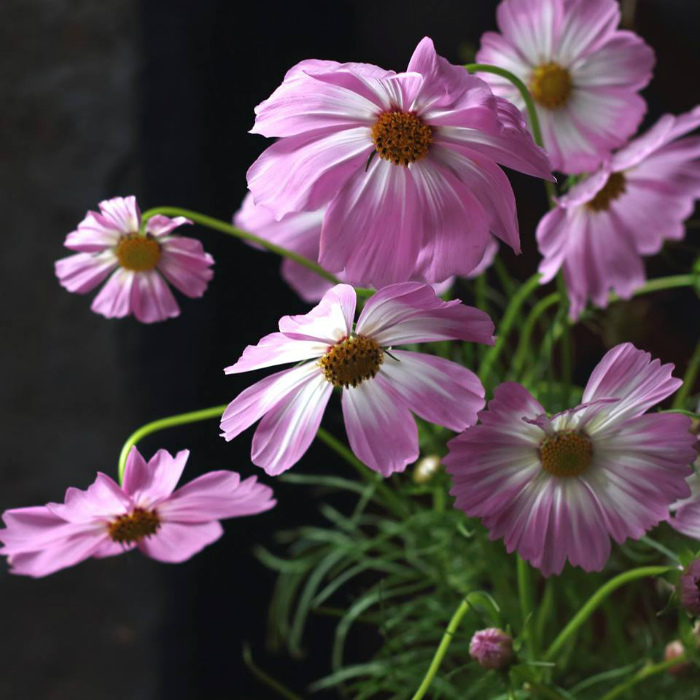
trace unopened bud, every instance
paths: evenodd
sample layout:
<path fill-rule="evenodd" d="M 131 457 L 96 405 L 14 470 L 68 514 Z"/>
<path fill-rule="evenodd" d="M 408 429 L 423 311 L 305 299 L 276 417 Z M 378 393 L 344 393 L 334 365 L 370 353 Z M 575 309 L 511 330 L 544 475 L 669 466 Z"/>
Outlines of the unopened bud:
<path fill-rule="evenodd" d="M 484 669 L 501 669 L 508 665 L 513 659 L 513 641 L 511 636 L 499 628 L 488 628 L 474 633 L 470 645 L 470 654 Z"/>
<path fill-rule="evenodd" d="M 429 455 L 419 460 L 416 464 L 413 474 L 413 481 L 417 484 L 424 484 L 430 482 L 440 469 L 440 458 L 435 455 Z"/>
<path fill-rule="evenodd" d="M 664 656 L 664 661 L 670 661 L 685 656 L 685 649 L 681 641 L 675 640 L 666 645 Z M 690 664 L 686 661 L 682 661 L 678 664 L 671 666 L 667 669 L 668 673 L 676 675 L 682 674 L 690 668 Z"/>
<path fill-rule="evenodd" d="M 700 559 L 696 559 L 681 573 L 679 591 L 681 602 L 688 612 L 695 616 L 700 616 Z"/>

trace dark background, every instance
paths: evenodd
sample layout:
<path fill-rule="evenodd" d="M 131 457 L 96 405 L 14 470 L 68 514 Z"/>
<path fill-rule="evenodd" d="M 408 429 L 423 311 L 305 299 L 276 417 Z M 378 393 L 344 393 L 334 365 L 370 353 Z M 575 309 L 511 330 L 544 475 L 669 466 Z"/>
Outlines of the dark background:
<path fill-rule="evenodd" d="M 181 300 L 180 318 L 148 327 L 131 320 L 109 321 L 89 312 L 89 298 L 62 291 L 53 274 L 53 261 L 64 255 L 63 238 L 102 199 L 136 193 L 143 208 L 174 204 L 229 219 L 245 194 L 245 171 L 267 142 L 249 134 L 255 105 L 270 94 L 291 64 L 308 57 L 371 62 L 403 70 L 417 41 L 432 35 L 439 52 L 455 62 L 466 60 L 484 30 L 495 28 L 495 2 L 488 0 L 417 2 L 234 2 L 223 0 L 4 0 L 0 7 L 0 75 L 3 87 L 0 111 L 2 250 L 0 257 L 0 354 L 0 509 L 61 500 L 66 486 L 87 487 L 98 469 L 114 475 L 120 446 L 134 428 L 154 418 L 226 402 L 252 381 L 250 376 L 224 377 L 221 369 L 234 361 L 245 345 L 271 331 L 280 315 L 306 310 L 278 278 L 278 260 L 204 229 L 195 230 L 216 260 L 216 275 L 203 301 Z M 137 554 L 83 564 L 40 581 L 9 576 L 3 562 L 0 577 L 0 698 L 10 700 L 211 700 L 274 697 L 242 666 L 241 644 L 249 639 L 258 662 L 297 691 L 327 670 L 323 625 L 307 641 L 312 653 L 300 663 L 264 651 L 265 615 L 274 579 L 250 554 L 253 543 L 271 543 L 274 530 L 304 521 L 314 509 L 311 494 L 275 483 L 281 504 L 266 516 L 226 522 L 226 537 L 183 566 L 160 565 Z M 683 112 L 700 102 L 698 31 L 700 7 L 695 0 L 638 0 L 633 26 L 658 51 L 657 77 L 645 93 L 651 111 L 647 123 L 664 112 Z M 682 367 L 698 331 L 697 301 L 681 291 L 611 310 L 603 324 L 603 341 L 631 340 Z M 249 463 L 250 431 L 229 445 L 219 438 L 216 421 L 154 435 L 140 445 L 147 456 L 160 447 L 193 450 L 184 480 L 210 469 L 234 469 L 244 474 L 263 473 Z M 506 264 L 522 278 L 535 270 L 537 259 L 532 233 L 544 205 L 541 184 L 515 177 L 525 252 L 519 260 L 506 253 Z M 581 378 L 602 353 L 601 338 L 583 328 L 578 333 Z M 336 469 L 324 448 L 313 446 L 301 470 Z M 688 263 L 681 248 L 650 264 L 651 274 L 674 272 L 676 262 Z M 324 424 L 340 430 L 336 411 L 330 412 Z"/>

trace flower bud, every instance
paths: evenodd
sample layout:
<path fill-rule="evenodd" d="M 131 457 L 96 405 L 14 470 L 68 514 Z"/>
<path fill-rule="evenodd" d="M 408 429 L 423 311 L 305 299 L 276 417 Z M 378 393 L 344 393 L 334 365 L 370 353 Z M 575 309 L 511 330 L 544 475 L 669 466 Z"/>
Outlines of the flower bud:
<path fill-rule="evenodd" d="M 664 657 L 664 661 L 671 661 L 685 655 L 685 648 L 680 640 L 675 640 L 668 643 L 665 648 Z M 679 675 L 690 669 L 690 665 L 687 661 L 683 661 L 678 664 L 672 666 L 667 669 L 669 674 Z"/>
<path fill-rule="evenodd" d="M 512 637 L 499 628 L 488 628 L 474 633 L 470 645 L 470 654 L 484 669 L 500 669 L 508 665 L 513 657 L 513 642 Z"/>
<path fill-rule="evenodd" d="M 417 484 L 425 484 L 432 480 L 440 468 L 440 458 L 436 455 L 428 455 L 417 462 L 413 472 L 413 481 Z"/>
<path fill-rule="evenodd" d="M 680 583 L 679 590 L 681 602 L 688 612 L 695 616 L 700 616 L 700 559 L 695 559 L 683 572 L 680 578 Z"/>

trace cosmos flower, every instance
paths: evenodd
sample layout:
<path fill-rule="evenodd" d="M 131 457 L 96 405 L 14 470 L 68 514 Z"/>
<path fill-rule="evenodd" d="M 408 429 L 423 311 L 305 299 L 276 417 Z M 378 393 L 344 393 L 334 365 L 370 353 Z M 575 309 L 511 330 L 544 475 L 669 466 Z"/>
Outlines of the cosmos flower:
<path fill-rule="evenodd" d="M 695 616 L 700 616 L 700 559 L 695 559 L 687 566 L 681 575 L 679 585 L 679 591 L 681 602 L 688 612 Z"/>
<path fill-rule="evenodd" d="M 575 319 L 584 308 L 588 298 L 601 307 L 606 306 L 610 289 L 627 299 L 644 283 L 646 277 L 642 257 L 658 253 L 665 240 L 681 240 L 684 236 L 684 220 L 692 214 L 695 200 L 700 197 L 700 136 L 681 137 L 700 126 L 700 106 L 690 112 L 677 117 L 665 115 L 645 134 L 630 142 L 597 171 L 573 187 L 541 221 L 537 230 L 537 239 L 543 259 L 540 265 L 544 285 L 562 268 L 570 299 L 570 314 Z"/>
<path fill-rule="evenodd" d="M 700 476 L 696 470 L 687 480 L 691 492 L 689 498 L 683 499 L 672 505 L 671 511 L 675 516 L 669 519 L 669 523 L 678 531 L 685 535 L 700 541 Z"/>
<path fill-rule="evenodd" d="M 71 566 L 91 557 L 101 558 L 117 555 L 136 548 L 146 555 L 161 562 L 178 563 L 188 559 L 219 538 L 224 532 L 218 520 L 263 512 L 275 506 L 271 488 L 258 483 L 255 476 L 242 481 L 237 473 L 228 471 L 210 472 L 175 490 L 189 455 L 189 451 L 181 451 L 174 458 L 166 450 L 159 450 L 147 463 L 134 446 L 128 456 L 122 487 L 104 473 L 99 473 L 94 483 L 85 491 L 74 488 L 67 489 L 64 503 L 8 510 L 2 515 L 6 528 L 0 531 L 0 540 L 4 545 L 0 553 L 8 557 L 12 573 L 37 577 L 42 577 Z"/>
<path fill-rule="evenodd" d="M 520 248 L 515 202 L 510 183 L 498 164 L 539 177 L 551 178 L 547 156 L 533 141 L 518 109 L 503 99 L 495 97 L 485 82 L 438 56 L 430 39 L 426 38 L 418 44 L 406 72 L 398 74 L 367 64 L 306 60 L 292 68 L 273 95 L 257 107 L 253 132 L 280 139 L 263 153 L 248 171 L 248 183 L 256 204 L 267 207 L 278 221 L 292 212 L 313 212 L 325 207 L 318 262 L 333 273 L 343 271 L 348 282 L 376 287 L 412 280 L 440 283 L 452 275 L 467 276 L 483 258 L 492 233 L 519 252 Z"/>
<path fill-rule="evenodd" d="M 418 433 L 411 411 L 425 420 L 459 432 L 476 421 L 477 413 L 484 404 L 484 389 L 475 374 L 456 363 L 432 355 L 395 349 L 397 345 L 454 340 L 492 344 L 494 327 L 487 314 L 456 301 L 442 302 L 427 284 L 403 283 L 384 288 L 369 299 L 353 327 L 357 295 L 352 287 L 342 284 L 334 286 L 308 314 L 281 318 L 278 331 L 262 338 L 257 345 L 247 347 L 238 361 L 224 371 L 238 373 L 289 363 L 302 363 L 267 377 L 242 392 L 225 410 L 221 423 L 224 438 L 231 440 L 262 417 L 252 442 L 252 462 L 274 476 L 292 467 L 304 455 L 316 433 L 333 388 L 341 389 L 343 414 L 350 447 L 362 462 L 385 476 L 403 469 L 418 458 Z"/>
<path fill-rule="evenodd" d="M 198 240 L 171 234 L 178 226 L 193 223 L 184 217 L 171 218 L 160 215 L 151 217 L 141 233 L 141 215 L 134 196 L 103 201 L 99 204 L 100 212 L 89 212 L 76 230 L 67 236 L 64 246 L 79 253 L 56 261 L 55 268 L 60 284 L 70 292 L 86 293 L 92 290 L 109 276 L 105 285 L 92 303 L 92 310 L 108 318 L 122 318 L 132 313 L 140 322 L 149 323 L 165 320 L 179 315 L 179 306 L 168 286 L 167 281 L 188 297 L 196 298 L 203 295 L 213 274 L 211 267 L 214 262 Z"/>
<path fill-rule="evenodd" d="M 664 365 L 628 343 L 612 348 L 593 371 L 584 392 L 581 405 L 550 417 L 526 389 L 515 382 L 499 385 L 487 409 L 480 414 L 480 425 L 468 429 L 449 443 L 450 452 L 443 461 L 452 477 L 455 506 L 470 516 L 481 517 L 493 540 L 503 537 L 508 552 L 516 551 L 546 575 L 561 573 L 566 560 L 589 571 L 602 569 L 611 552 L 610 537 L 620 544 L 627 538 L 639 539 L 653 526 L 667 518 L 669 505 L 690 493 L 686 481 L 695 453 L 690 417 L 672 413 L 644 415 L 647 410 L 673 393 L 683 383 L 671 376 L 673 365 Z"/>
<path fill-rule="evenodd" d="M 645 102 L 637 93 L 649 83 L 655 61 L 654 51 L 633 32 L 616 29 L 620 19 L 620 5 L 614 0 L 503 0 L 496 11 L 500 33 L 488 32 L 483 36 L 476 60 L 481 63 L 492 64 L 511 71 L 528 86 L 533 97 L 543 134 L 544 144 L 554 169 L 568 173 L 578 173 L 596 169 L 613 149 L 623 144 L 637 129 L 646 110 Z M 517 90 L 507 79 L 484 72 L 483 77 L 497 94 L 511 101 L 524 111 L 525 103 Z"/>
<path fill-rule="evenodd" d="M 476 632 L 471 639 L 469 649 L 470 656 L 478 662 L 480 666 L 488 670 L 500 669 L 510 664 L 513 658 L 513 640 L 511 636 L 499 628 L 487 628 Z"/>
<path fill-rule="evenodd" d="M 270 242 L 302 255 L 314 261 L 318 261 L 321 234 L 325 208 L 315 211 L 286 214 L 280 221 L 276 221 L 271 211 L 264 207 L 255 205 L 251 193 L 248 193 L 234 218 L 234 225 L 250 232 Z M 287 258 L 282 262 L 281 273 L 283 278 L 301 298 L 308 302 L 318 302 L 333 284 L 307 268 Z M 470 279 L 480 276 L 493 262 L 498 251 L 497 239 L 491 236 L 481 261 L 473 271 L 465 277 Z M 438 295 L 448 290 L 454 282 L 454 278 L 450 277 L 445 282 L 432 285 Z M 343 271 L 335 275 L 344 282 Z M 367 286 L 363 281 L 357 285 Z"/>

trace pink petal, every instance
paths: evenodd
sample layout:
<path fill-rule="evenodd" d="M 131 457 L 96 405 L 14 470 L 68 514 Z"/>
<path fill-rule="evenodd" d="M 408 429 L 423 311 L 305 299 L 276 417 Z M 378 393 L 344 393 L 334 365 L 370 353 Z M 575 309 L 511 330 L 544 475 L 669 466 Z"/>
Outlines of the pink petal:
<path fill-rule="evenodd" d="M 589 0 L 582 2 L 571 2 L 566 6 L 556 53 L 556 58 L 566 65 L 585 56 L 591 56 L 600 49 L 609 41 L 620 33 L 616 29 L 620 20 L 620 9 L 618 3 L 613 0 Z"/>
<path fill-rule="evenodd" d="M 145 231 L 150 234 L 156 237 L 162 237 L 166 236 L 179 227 L 187 224 L 192 225 L 193 221 L 181 216 L 172 218 L 162 215 L 155 215 L 148 220 L 146 224 Z"/>
<path fill-rule="evenodd" d="M 400 345 L 410 343 L 435 342 L 442 340 L 457 340 L 493 344 L 494 325 L 486 313 L 455 300 L 445 302 L 438 298 L 430 286 L 418 283 L 402 283 L 383 288 L 368 300 L 357 322 L 357 333 L 374 339 L 382 346 Z"/>
<path fill-rule="evenodd" d="M 109 273 L 117 267 L 118 263 L 115 257 L 111 251 L 106 251 L 102 254 L 80 253 L 55 261 L 55 271 L 61 285 L 70 292 L 85 293 L 93 289 L 105 279 Z"/>
<path fill-rule="evenodd" d="M 675 365 L 669 364 L 662 365 L 658 359 L 652 360 L 650 354 L 639 350 L 630 343 L 625 343 L 617 346 L 608 351 L 598 364 L 591 374 L 582 398 L 582 402 L 588 402 L 601 398 L 620 398 L 619 402 L 612 404 L 606 413 L 606 425 L 618 424 L 640 415 L 675 392 L 681 386 L 682 381 L 671 376 Z"/>
<path fill-rule="evenodd" d="M 256 514 L 271 509 L 276 503 L 270 488 L 257 482 L 256 477 L 251 477 L 241 482 L 239 473 L 227 471 L 214 471 L 199 477 L 180 488 L 158 507 L 158 513 L 166 522 L 195 523 Z"/>
<path fill-rule="evenodd" d="M 298 387 L 296 393 L 287 395 L 266 413 L 255 433 L 252 444 L 251 461 L 262 468 L 271 476 L 276 476 L 293 466 L 307 451 L 317 432 L 325 409 L 334 387 L 320 373 Z"/>
<path fill-rule="evenodd" d="M 8 555 L 25 551 L 33 551 L 58 544 L 84 530 L 81 526 L 73 523 L 68 523 L 45 506 L 35 506 L 8 510 L 3 513 L 2 517 L 6 527 L 0 531 L 0 541 L 4 546 L 1 553 Z"/>
<path fill-rule="evenodd" d="M 146 555 L 152 558 L 165 563 L 180 563 L 187 560 L 221 537 L 223 529 L 218 521 L 202 523 L 191 523 L 163 522 L 157 533 L 140 541 L 137 546 Z"/>
<path fill-rule="evenodd" d="M 458 364 L 442 358 L 421 353 L 392 350 L 391 354 L 396 360 L 386 354 L 380 370 L 382 375 L 412 412 L 429 422 L 437 424 L 458 432 L 476 423 L 478 413 L 484 406 L 484 388 L 475 374 Z"/>
<path fill-rule="evenodd" d="M 122 318 L 130 314 L 132 310 L 132 290 L 136 274 L 132 271 L 121 268 L 114 272 L 92 303 L 91 310 L 108 318 Z"/>
<path fill-rule="evenodd" d="M 203 250 L 201 242 L 195 239 L 182 237 L 168 239 L 162 243 L 162 251 L 158 266 L 159 272 L 174 286 L 181 292 L 191 298 L 201 297 L 205 291 L 214 274 L 210 267 L 214 264 L 213 258 Z"/>
<path fill-rule="evenodd" d="M 174 457 L 163 449 L 158 450 L 152 458 L 147 463 L 134 445 L 128 455 L 124 474 L 123 485 L 124 491 L 130 495 L 136 507 L 151 508 L 172 494 L 181 476 L 190 453 L 187 449 L 179 452 Z"/>
<path fill-rule="evenodd" d="M 141 215 L 135 196 L 129 196 L 125 198 L 118 197 L 100 202 L 99 207 L 104 218 L 113 224 L 116 229 L 124 233 L 135 232 L 139 231 L 141 219 Z"/>
<path fill-rule="evenodd" d="M 342 397 L 342 407 L 349 444 L 356 456 L 369 467 L 386 477 L 397 471 L 404 471 L 407 465 L 418 459 L 419 452 L 417 426 L 408 409 L 396 396 L 387 382 L 379 374 L 373 379 L 362 383 L 358 387 L 344 390 Z"/>
<path fill-rule="evenodd" d="M 77 230 L 67 235 L 64 245 L 71 250 L 88 253 L 99 253 L 115 246 L 118 242 L 120 237 L 126 232 L 117 227 L 114 223 L 106 219 L 100 214 L 91 211 L 87 213 L 86 217 L 78 226 Z"/>
<path fill-rule="evenodd" d="M 322 342 L 317 340 L 301 340 L 290 338 L 285 334 L 277 332 L 263 337 L 256 346 L 247 346 L 238 361 L 224 370 L 226 374 L 240 373 L 277 365 L 319 358 L 327 352 L 329 343 Z"/>
<path fill-rule="evenodd" d="M 530 65 L 538 65 L 552 55 L 562 22 L 563 9 L 561 0 L 508 0 L 499 4 L 497 8 L 497 22 L 501 32 L 511 45 L 515 46 Z"/>
<path fill-rule="evenodd" d="M 170 289 L 159 273 L 154 270 L 150 271 L 139 272 L 134 275 L 134 280 L 131 291 L 131 310 L 138 321 L 145 323 L 154 323 L 178 316 L 181 311 Z"/>
<path fill-rule="evenodd" d="M 376 156 L 367 170 L 359 169 L 344 185 L 332 201 L 326 213 L 321 238 L 319 262 L 324 268 L 335 271 L 345 269 L 346 278 L 360 284 L 378 287 L 412 277 L 424 234 L 413 175 L 410 168 L 390 163 Z"/>
<path fill-rule="evenodd" d="M 269 208 L 278 220 L 290 212 L 316 210 L 328 203 L 354 173 L 361 170 L 374 148 L 369 127 L 341 128 L 333 127 L 282 139 L 271 146 L 258 158 L 248 171 L 248 185 L 255 199 L 255 203 Z"/>
<path fill-rule="evenodd" d="M 298 390 L 321 374 L 320 369 L 316 363 L 308 363 L 297 367 L 285 370 L 269 376 L 246 389 L 229 404 L 222 417 L 221 424 L 222 435 L 228 442 L 258 420 L 280 402 L 284 402 L 290 395 L 296 394 Z"/>
<path fill-rule="evenodd" d="M 127 493 L 110 477 L 102 473 L 98 473 L 97 477 L 87 490 L 82 490 L 75 488 L 69 488 L 66 492 L 63 504 L 51 503 L 47 505 L 50 511 L 67 522 L 78 524 L 87 524 L 96 523 L 99 528 L 103 522 L 130 511 L 133 503 Z"/>

